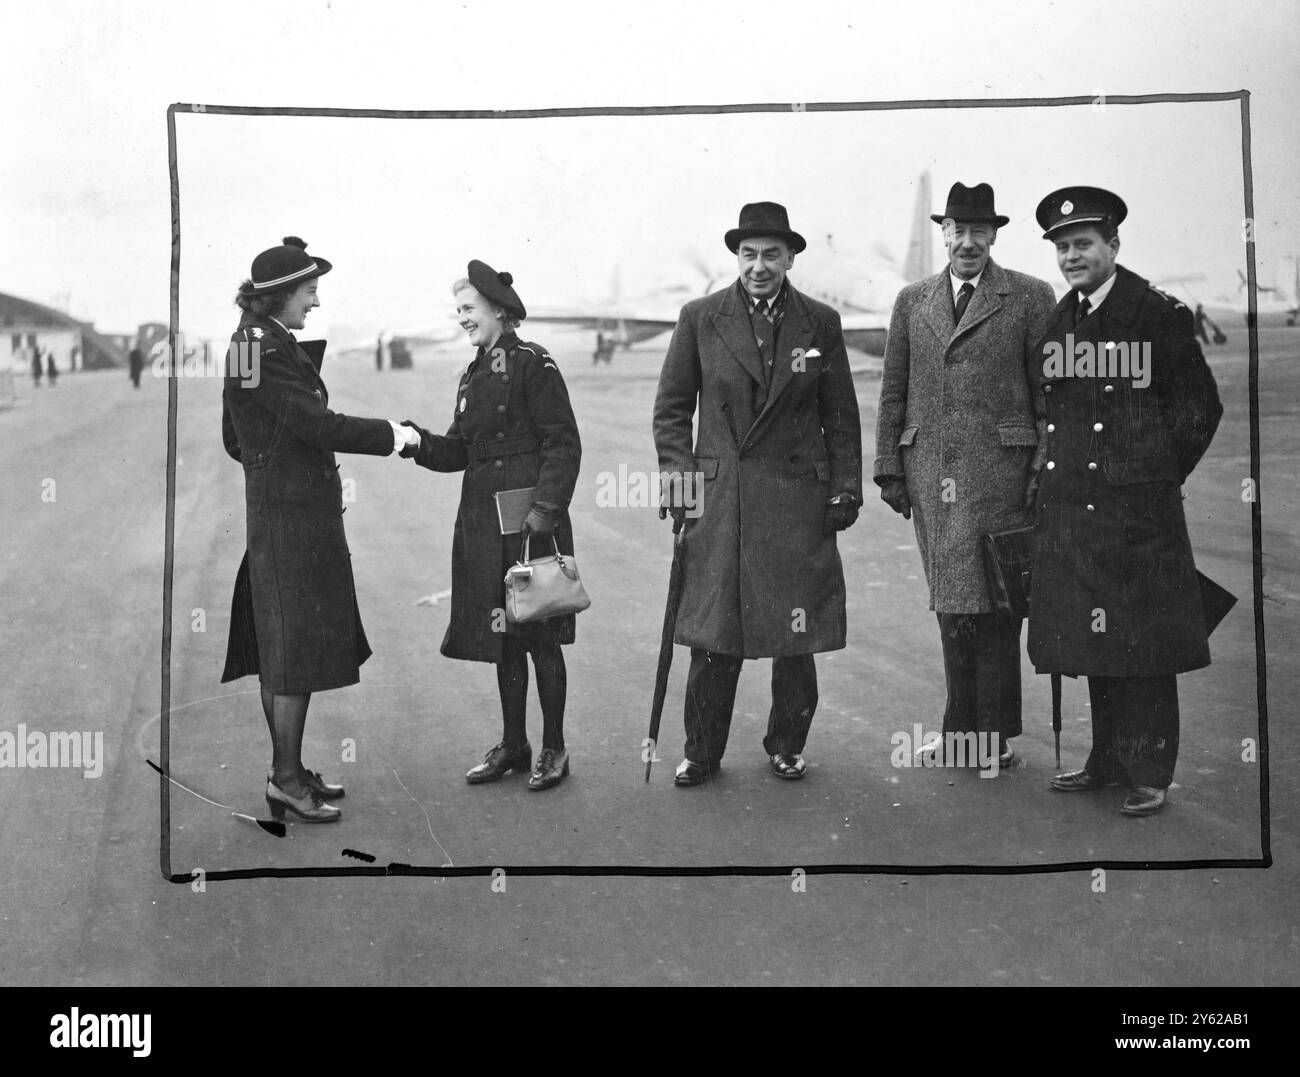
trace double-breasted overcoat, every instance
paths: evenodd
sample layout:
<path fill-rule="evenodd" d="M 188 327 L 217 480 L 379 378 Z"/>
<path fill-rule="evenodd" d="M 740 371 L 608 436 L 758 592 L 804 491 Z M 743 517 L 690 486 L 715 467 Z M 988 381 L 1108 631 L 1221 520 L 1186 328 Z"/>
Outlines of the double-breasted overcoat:
<path fill-rule="evenodd" d="M 676 643 L 745 658 L 810 654 L 842 648 L 846 645 L 845 585 L 835 534 L 822 534 L 828 498 L 847 493 L 861 501 L 861 432 L 858 406 L 837 311 L 789 287 L 775 341 L 770 375 L 765 375 L 745 296 L 738 283 L 689 303 L 682 309 L 662 367 L 654 409 L 654 432 L 660 472 L 671 493 L 676 476 L 700 476 L 699 488 L 677 486 L 682 501 L 696 500 L 688 525 L 683 588 L 675 635 Z"/>
<path fill-rule="evenodd" d="M 980 536 L 1027 525 L 1025 495 L 1038 436 L 1028 370 L 1039 359 L 1037 348 L 1056 302 L 1050 285 L 1034 277 L 1006 269 L 989 260 L 959 323 L 955 325 L 950 270 L 906 286 L 896 299 L 887 338 L 877 426 L 875 477 L 905 476 L 914 526 L 929 591 L 930 608 L 940 613 L 989 613 L 991 609 Z"/>
<path fill-rule="evenodd" d="M 565 555 L 575 554 L 568 508 L 576 485 L 581 459 L 581 444 L 577 422 L 558 365 L 541 345 L 524 341 L 509 330 L 487 352 L 481 347 L 460 378 L 452 421 L 446 435 L 436 435 L 411 423 L 422 439 L 413 456 L 419 465 L 441 472 L 464 471 L 453 540 L 450 620 L 440 650 L 447 657 L 499 663 L 503 633 L 534 643 L 572 644 L 575 638 L 575 614 L 527 624 L 514 624 L 505 620 L 504 574 L 520 558 L 520 535 L 502 536 L 495 495 L 499 492 L 536 487 L 534 502 L 550 509 L 555 519 L 554 542 Z M 529 555 L 550 554 L 550 539 L 533 539 Z"/>
<path fill-rule="evenodd" d="M 223 682 L 257 672 L 264 687 L 275 693 L 303 694 L 357 683 L 360 666 L 371 653 L 358 612 L 350 556 L 344 532 L 342 494 L 335 451 L 386 456 L 394 451 L 394 430 L 387 420 L 351 417 L 328 410 L 328 393 L 319 373 L 325 342 L 300 342 L 274 319 L 245 313 L 230 343 L 244 361 L 230 363 L 223 391 L 223 439 L 227 452 L 244 467 L 248 549 L 237 575 Z M 246 378 L 231 372 L 252 371 Z"/>
<path fill-rule="evenodd" d="M 1072 292 L 1057 305 L 1036 369 L 1035 388 L 1046 424 L 1046 462 L 1038 495 L 1027 651 L 1038 672 L 1114 677 L 1174 674 L 1207 666 L 1210 660 L 1200 586 L 1191 551 L 1180 488 L 1210 444 L 1222 414 L 1215 381 L 1195 337 L 1192 312 L 1131 271 L 1118 266 L 1114 284 L 1099 308 L 1074 325 L 1078 293 Z M 1130 355 L 1127 375 L 1097 372 L 1099 362 L 1120 370 L 1121 348 Z M 1044 366 L 1049 352 L 1072 355 L 1071 367 Z"/>

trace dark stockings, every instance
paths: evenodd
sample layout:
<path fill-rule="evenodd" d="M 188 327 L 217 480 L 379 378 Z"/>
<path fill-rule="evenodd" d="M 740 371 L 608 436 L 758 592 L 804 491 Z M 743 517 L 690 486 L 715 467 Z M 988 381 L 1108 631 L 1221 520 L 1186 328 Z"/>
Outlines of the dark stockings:
<path fill-rule="evenodd" d="M 503 743 L 509 749 L 521 748 L 526 740 L 526 702 L 529 678 L 528 669 L 528 655 L 532 656 L 543 717 L 543 747 L 560 751 L 564 749 L 563 720 L 567 694 L 567 671 L 560 644 L 537 644 L 530 647 L 523 641 L 507 634 L 503 637 L 501 659 L 497 666 L 497 675 L 503 715 Z"/>
<path fill-rule="evenodd" d="M 297 797 L 306 795 L 307 788 L 300 777 L 302 772 L 301 749 L 310 694 L 292 695 L 273 694 L 264 685 L 261 689 L 262 704 L 273 744 L 273 783 L 285 793 Z"/>

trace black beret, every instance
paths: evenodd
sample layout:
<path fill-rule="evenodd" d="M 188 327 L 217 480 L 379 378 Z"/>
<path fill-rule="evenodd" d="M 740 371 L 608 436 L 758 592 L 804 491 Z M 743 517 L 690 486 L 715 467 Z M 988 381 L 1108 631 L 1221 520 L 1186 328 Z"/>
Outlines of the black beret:
<path fill-rule="evenodd" d="M 502 309 L 512 316 L 521 320 L 526 318 L 525 307 L 513 287 L 513 276 L 508 272 L 498 273 L 485 263 L 478 260 L 471 260 L 468 264 L 468 277 L 471 283 L 488 301 Z"/>

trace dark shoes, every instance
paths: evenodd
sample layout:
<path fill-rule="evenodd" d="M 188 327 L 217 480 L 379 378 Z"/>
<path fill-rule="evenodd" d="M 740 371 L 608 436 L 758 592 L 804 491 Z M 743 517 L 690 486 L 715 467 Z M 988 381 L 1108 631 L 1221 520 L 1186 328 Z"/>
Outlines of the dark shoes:
<path fill-rule="evenodd" d="M 320 773 L 302 769 L 300 773 L 301 780 L 318 799 L 325 800 L 339 799 L 345 797 L 345 789 L 342 785 L 326 783 Z"/>
<path fill-rule="evenodd" d="M 528 789 L 533 790 L 541 790 L 549 788 L 561 782 L 569 774 L 569 755 L 566 749 L 558 750 L 544 747 L 538 756 L 536 764 L 528 780 Z"/>
<path fill-rule="evenodd" d="M 770 756 L 770 765 L 773 773 L 780 778 L 790 780 L 797 780 L 803 778 L 806 772 L 806 763 L 802 755 L 777 753 Z"/>
<path fill-rule="evenodd" d="M 1084 791 L 1092 791 L 1119 784 L 1115 781 L 1099 777 L 1089 773 L 1085 768 L 1056 775 L 1051 780 L 1051 785 L 1054 790 L 1067 792 Z"/>
<path fill-rule="evenodd" d="M 1121 808 L 1122 814 L 1133 816 L 1141 816 L 1154 814 L 1162 809 L 1166 799 L 1166 790 L 1152 787 L 1136 786 L 1131 794 L 1126 797 Z"/>
<path fill-rule="evenodd" d="M 277 821 L 283 821 L 287 811 L 303 822 L 314 823 L 324 823 L 338 821 L 341 817 L 341 811 L 336 807 L 326 804 L 309 789 L 305 797 L 293 797 L 286 793 L 268 777 L 266 793 L 266 801 L 273 818 Z"/>
<path fill-rule="evenodd" d="M 678 786 L 692 786 L 700 784 L 706 781 L 720 769 L 720 763 L 704 764 L 688 759 L 684 759 L 675 770 L 674 783 Z"/>
<path fill-rule="evenodd" d="M 466 775 L 467 784 L 475 784 L 498 781 L 509 771 L 530 771 L 532 762 L 532 748 L 526 740 L 520 747 L 507 749 L 504 744 L 498 744 L 488 751 L 482 763 L 472 768 Z"/>

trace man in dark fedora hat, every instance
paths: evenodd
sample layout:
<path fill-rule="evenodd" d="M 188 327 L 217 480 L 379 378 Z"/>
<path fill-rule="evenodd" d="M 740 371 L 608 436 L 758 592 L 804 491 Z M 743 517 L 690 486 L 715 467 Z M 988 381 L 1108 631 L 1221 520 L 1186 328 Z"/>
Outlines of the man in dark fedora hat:
<path fill-rule="evenodd" d="M 1020 619 L 995 612 L 990 599 L 981 545 L 982 536 L 1027 525 L 1032 501 L 1035 449 L 1038 439 L 1028 371 L 1055 300 L 1048 283 L 1001 267 L 991 259 L 991 248 L 1008 218 L 995 212 L 993 187 L 983 182 L 970 188 L 959 182 L 952 185 L 944 212 L 931 217 L 942 226 L 950 264 L 937 275 L 906 286 L 895 301 L 888 334 L 880 397 L 874 476 L 884 501 L 913 523 L 929 592 L 940 630 L 947 695 L 941 739 L 920 750 L 923 764 L 967 761 L 973 766 L 990 764 L 995 737 L 1000 767 L 1015 761 L 1009 741 L 1021 732 Z"/>
<path fill-rule="evenodd" d="M 1222 414 L 1215 381 L 1196 339 L 1189 309 L 1116 262 L 1127 207 L 1117 195 L 1100 188 L 1074 185 L 1046 195 L 1035 212 L 1045 238 L 1055 245 L 1059 268 L 1071 289 L 1056 307 L 1033 369 L 1036 397 L 1046 422 L 1045 463 L 1035 519 L 1035 560 L 1031 584 L 1028 654 L 1038 672 L 1088 676 L 1093 747 L 1083 768 L 1058 775 L 1051 782 L 1058 792 L 1091 791 L 1124 781 L 1130 788 L 1120 811 L 1129 816 L 1149 815 L 1163 808 L 1178 752 L 1179 714 L 1176 675 L 1209 665 L 1208 634 L 1217 619 L 1214 608 L 1226 593 L 1196 573 L 1179 489 L 1209 446 Z"/>
<path fill-rule="evenodd" d="M 654 411 L 654 433 L 664 488 L 662 515 L 672 513 L 675 530 L 686 525 L 688 542 L 675 642 L 692 648 L 685 703 L 686 755 L 676 773 L 677 785 L 697 785 L 716 771 L 725 752 L 739 672 L 746 658 L 772 657 L 772 703 L 764 745 L 773 774 L 788 780 L 804 777 L 803 750 L 818 698 L 814 654 L 846 646 L 845 586 L 835 535 L 855 522 L 861 502 L 861 455 L 859 411 L 837 311 L 796 291 L 787 275 L 806 241 L 790 228 L 786 208 L 770 201 L 744 205 L 737 227 L 726 232 L 725 243 L 738 261 L 738 281 L 683 307 L 662 367 Z M 691 436 L 698 411 L 698 436 Z"/>

